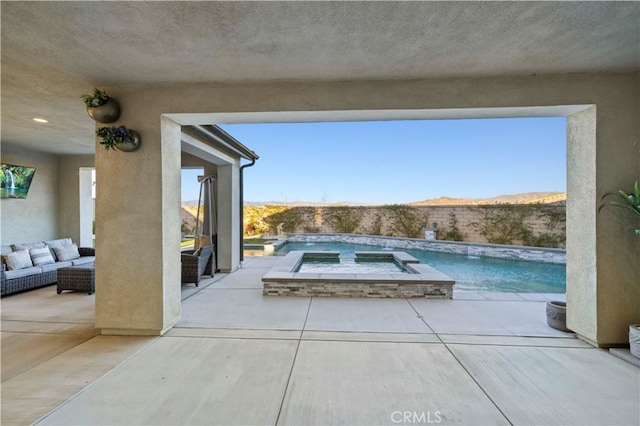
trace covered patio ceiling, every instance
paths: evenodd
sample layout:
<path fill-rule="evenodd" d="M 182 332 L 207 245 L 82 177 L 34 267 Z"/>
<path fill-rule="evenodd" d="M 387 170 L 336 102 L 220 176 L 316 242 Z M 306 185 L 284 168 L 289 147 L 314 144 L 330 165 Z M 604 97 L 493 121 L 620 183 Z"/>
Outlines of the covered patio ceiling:
<path fill-rule="evenodd" d="M 79 97 L 95 86 L 188 84 L 192 83 L 237 84 L 270 81 L 335 81 L 483 77 L 516 75 L 638 71 L 640 64 L 639 2 L 34 2 L 2 2 L 2 142 L 51 153 L 94 153 L 93 122 L 87 117 Z M 34 116 L 49 119 L 47 126 L 31 121 Z"/>

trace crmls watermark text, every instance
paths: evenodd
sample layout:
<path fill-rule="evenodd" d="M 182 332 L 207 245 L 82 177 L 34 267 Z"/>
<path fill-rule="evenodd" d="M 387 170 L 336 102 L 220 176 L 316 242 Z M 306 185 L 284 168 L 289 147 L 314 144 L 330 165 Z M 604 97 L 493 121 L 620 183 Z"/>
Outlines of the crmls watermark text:
<path fill-rule="evenodd" d="M 437 411 L 432 412 L 430 411 L 423 411 L 419 412 L 413 411 L 393 411 L 391 414 L 391 421 L 396 424 L 437 424 L 442 421 L 441 412 Z"/>

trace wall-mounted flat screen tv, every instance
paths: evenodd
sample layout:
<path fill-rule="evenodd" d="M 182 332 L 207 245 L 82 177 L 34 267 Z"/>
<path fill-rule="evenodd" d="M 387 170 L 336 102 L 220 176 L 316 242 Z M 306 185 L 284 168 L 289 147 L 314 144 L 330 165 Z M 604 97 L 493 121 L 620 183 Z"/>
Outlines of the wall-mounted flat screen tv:
<path fill-rule="evenodd" d="M 35 173 L 36 169 L 32 167 L 12 165 L 10 164 L 0 163 L 0 198 L 26 198 L 33 178 Z"/>

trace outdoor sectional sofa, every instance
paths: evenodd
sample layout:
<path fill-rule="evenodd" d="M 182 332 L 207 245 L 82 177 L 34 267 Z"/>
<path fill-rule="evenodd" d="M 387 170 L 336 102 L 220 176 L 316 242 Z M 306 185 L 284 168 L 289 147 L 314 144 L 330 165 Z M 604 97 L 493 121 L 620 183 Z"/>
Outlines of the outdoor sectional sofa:
<path fill-rule="evenodd" d="M 61 268 L 91 263 L 95 263 L 95 248 L 77 247 L 70 238 L 63 238 L 54 240 L 29 243 L 19 243 L 0 246 L 0 251 L 2 260 L 1 271 L 1 288 L 0 297 L 29 290 L 57 283 L 57 271 Z"/>

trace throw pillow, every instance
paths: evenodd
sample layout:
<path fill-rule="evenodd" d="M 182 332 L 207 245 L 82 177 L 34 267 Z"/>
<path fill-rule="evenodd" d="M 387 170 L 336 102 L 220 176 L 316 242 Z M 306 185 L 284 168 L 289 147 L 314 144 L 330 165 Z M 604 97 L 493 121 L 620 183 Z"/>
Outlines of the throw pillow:
<path fill-rule="evenodd" d="M 5 260 L 7 265 L 7 270 L 17 270 L 27 268 L 33 266 L 28 250 L 20 250 L 11 253 L 5 256 Z"/>
<path fill-rule="evenodd" d="M 54 247 L 53 249 L 57 257 L 58 261 L 66 261 L 76 259 L 80 257 L 79 251 L 77 245 L 74 244 L 70 246 Z"/>
<path fill-rule="evenodd" d="M 64 247 L 71 246 L 73 243 L 71 239 L 69 238 L 61 238 L 63 239 L 59 239 L 47 241 L 45 243 L 50 249 L 51 252 L 55 262 L 55 260 L 58 260 L 54 248 L 57 247 Z"/>
<path fill-rule="evenodd" d="M 55 262 L 48 247 L 43 247 L 41 248 L 33 248 L 29 250 L 29 253 L 34 266 L 37 266 L 54 263 Z"/>

